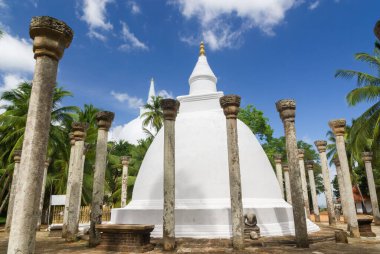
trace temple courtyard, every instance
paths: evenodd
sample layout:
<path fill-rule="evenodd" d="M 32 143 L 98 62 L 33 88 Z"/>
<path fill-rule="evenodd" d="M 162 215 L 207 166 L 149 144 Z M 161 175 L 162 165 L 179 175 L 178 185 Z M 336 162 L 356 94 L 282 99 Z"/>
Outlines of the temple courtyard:
<path fill-rule="evenodd" d="M 372 231 L 378 236 L 374 237 L 348 238 L 348 244 L 344 243 L 336 243 L 335 236 L 335 231 L 339 229 L 343 230 L 346 226 L 346 224 L 339 223 L 336 228 L 329 227 L 327 222 L 317 223 L 321 231 L 310 234 L 310 248 L 307 249 L 295 247 L 294 237 L 287 236 L 283 237 L 263 237 L 258 240 L 246 240 L 246 250 L 239 252 L 233 250 L 230 239 L 211 240 L 203 239 L 177 238 L 177 249 L 173 252 L 163 251 L 160 238 L 152 238 L 151 242 L 155 245 L 154 250 L 144 253 L 296 253 L 325 254 L 346 253 L 377 254 L 380 250 L 380 226 L 372 226 Z M 43 230 L 37 232 L 36 253 L 70 253 L 74 254 L 85 253 L 126 253 L 124 252 L 107 251 L 88 247 L 88 236 L 84 236 L 81 241 L 70 243 L 66 242 L 62 237 L 49 237 L 47 231 Z M 7 245 L 8 237 L 2 226 L 0 229 L 0 254 L 5 254 Z"/>

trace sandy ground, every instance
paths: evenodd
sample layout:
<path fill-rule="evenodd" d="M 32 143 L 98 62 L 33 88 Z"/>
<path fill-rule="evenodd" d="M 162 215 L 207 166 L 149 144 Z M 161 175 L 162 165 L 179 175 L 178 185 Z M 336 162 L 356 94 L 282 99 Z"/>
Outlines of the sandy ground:
<path fill-rule="evenodd" d="M 250 240 L 246 242 L 246 249 L 239 253 L 308 253 L 312 254 L 345 253 L 361 254 L 368 253 L 380 254 L 380 226 L 372 226 L 373 230 L 378 236 L 374 238 L 365 238 L 355 239 L 349 238 L 349 244 L 335 243 L 334 238 L 334 228 L 328 227 L 326 223 L 320 223 L 321 231 L 310 235 L 311 244 L 309 249 L 297 249 L 294 244 L 293 237 L 272 237 L 270 238 L 264 237 L 259 240 L 255 241 Z M 37 233 L 36 253 L 69 253 L 73 254 L 86 253 L 110 253 L 114 254 L 123 252 L 104 251 L 95 249 L 91 249 L 87 247 L 87 241 L 83 240 L 73 243 L 67 243 L 59 237 L 48 237 L 48 232 L 42 231 Z M 214 240 L 210 241 L 206 240 L 201 241 L 193 239 L 178 239 L 176 251 L 171 253 L 238 253 L 233 251 L 229 240 Z M 0 228 L 0 254 L 5 254 L 8 237 L 2 228 Z M 163 251 L 160 243 L 162 239 L 151 239 L 156 246 L 154 250 L 146 253 L 168 253 Z M 337 228 L 346 229 L 346 224 L 338 224 Z"/>

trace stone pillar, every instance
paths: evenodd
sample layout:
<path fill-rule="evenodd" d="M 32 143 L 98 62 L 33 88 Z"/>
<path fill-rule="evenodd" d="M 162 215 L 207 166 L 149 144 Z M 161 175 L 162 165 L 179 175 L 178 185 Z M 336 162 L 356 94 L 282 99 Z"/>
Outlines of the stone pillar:
<path fill-rule="evenodd" d="M 379 41 L 380 39 L 380 20 L 378 21 L 377 22 L 375 26 L 374 31 L 374 32 L 376 36 L 378 39 Z"/>
<path fill-rule="evenodd" d="M 367 179 L 370 195 L 371 202 L 372 208 L 372 215 L 373 213 L 374 221 L 375 225 L 380 225 L 380 215 L 378 201 L 377 196 L 375 183 L 372 168 L 372 162 L 371 164 L 373 152 L 363 152 L 362 155 L 362 159 L 365 164 L 366 173 L 367 175 Z"/>
<path fill-rule="evenodd" d="M 313 207 L 314 214 L 315 218 L 315 222 L 320 222 L 320 216 L 318 203 L 317 196 L 315 181 L 313 168 L 314 162 L 312 161 L 306 161 L 306 167 L 308 171 L 309 181 L 310 188 L 311 192 Z"/>
<path fill-rule="evenodd" d="M 77 240 L 77 236 L 79 223 L 80 209 L 82 189 L 81 183 L 83 176 L 83 172 L 82 168 L 83 164 L 82 160 L 83 158 L 84 142 L 86 135 L 86 130 L 89 124 L 85 123 L 74 122 L 72 125 L 72 129 L 75 141 L 74 150 L 73 149 L 74 154 L 71 167 L 72 167 L 72 173 L 70 177 L 71 181 L 70 185 L 71 189 L 69 191 L 70 195 L 65 199 L 68 199 L 69 204 L 68 206 L 66 235 L 65 237 L 67 241 L 73 241 Z"/>
<path fill-rule="evenodd" d="M 22 184 L 20 191 L 16 193 L 14 206 L 18 208 L 13 210 L 13 216 L 8 246 L 8 253 L 33 253 L 35 246 L 36 229 L 40 195 L 42 186 L 43 167 L 45 162 L 49 135 L 53 94 L 56 81 L 58 62 L 61 58 L 65 49 L 69 47 L 73 37 L 73 31 L 63 22 L 46 16 L 32 18 L 30 25 L 30 35 L 33 40 L 33 45 L 34 57 L 36 61 L 33 80 L 33 85 L 31 93 L 23 143 L 23 154 L 20 164 L 20 172 L 19 179 Z"/>
<path fill-rule="evenodd" d="M 347 201 L 345 197 L 344 198 L 345 192 L 345 190 L 343 176 L 342 171 L 340 165 L 339 159 L 338 158 L 334 158 L 334 161 L 333 159 L 336 168 L 338 183 L 339 187 L 340 197 L 343 215 L 344 219 L 344 222 L 347 223 Z"/>
<path fill-rule="evenodd" d="M 70 141 L 70 145 L 71 145 L 69 162 L 68 167 L 67 182 L 65 203 L 63 220 L 62 233 L 62 238 L 66 238 L 67 232 L 67 228 L 68 214 L 69 208 L 70 192 L 72 187 L 73 175 L 73 162 L 75 154 L 75 138 L 72 132 L 69 133 Z"/>
<path fill-rule="evenodd" d="M 7 218 L 6 217 L 5 231 L 9 233 L 11 225 L 13 212 L 14 204 L 14 199 L 16 194 L 21 187 L 22 186 L 18 186 L 18 182 L 17 180 L 19 176 L 19 166 L 21 158 L 21 150 L 15 150 L 13 154 L 14 162 L 14 168 L 13 173 L 12 182 L 9 199 L 8 203 Z"/>
<path fill-rule="evenodd" d="M 309 247 L 309 244 L 307 232 L 306 216 L 305 214 L 303 193 L 302 189 L 301 176 L 298 159 L 298 152 L 296 135 L 295 124 L 295 114 L 296 104 L 294 100 L 281 100 L 276 103 L 277 110 L 279 113 L 284 125 L 286 142 L 286 148 L 289 167 L 289 172 L 290 178 L 293 213 L 295 229 L 296 242 L 297 248 L 304 248 Z"/>
<path fill-rule="evenodd" d="M 309 202 L 307 185 L 305 168 L 304 159 L 304 149 L 298 149 L 298 154 L 299 164 L 301 176 L 302 191 L 303 191 L 304 204 L 306 211 L 308 217 L 310 217 L 310 211 Z"/>
<path fill-rule="evenodd" d="M 94 174 L 93 185 L 92 199 L 91 208 L 91 216 L 89 238 L 89 246 L 94 247 L 100 243 L 100 233 L 95 229 L 96 225 L 102 223 L 102 211 L 104 195 L 104 190 L 105 174 L 107 163 L 107 154 L 108 132 L 114 118 L 114 112 L 104 111 L 102 112 L 98 112 L 96 116 L 98 128 L 97 142 L 96 147 L 95 170 Z"/>
<path fill-rule="evenodd" d="M 281 163 L 282 155 L 280 154 L 276 154 L 275 153 L 274 158 L 276 169 L 276 171 L 277 179 L 279 183 L 282 197 L 284 198 L 284 185 L 282 169 Z"/>
<path fill-rule="evenodd" d="M 126 206 L 127 202 L 127 193 L 128 187 L 127 189 L 128 179 L 128 169 L 130 158 L 130 156 L 122 156 L 121 158 L 121 162 L 123 167 L 122 172 L 122 181 L 121 202 L 121 206 L 122 208 Z"/>
<path fill-rule="evenodd" d="M 43 208 L 45 193 L 46 183 L 47 173 L 50 162 L 50 158 L 49 158 L 45 161 L 44 170 L 42 186 L 40 201 L 39 206 L 39 210 L 37 226 L 37 230 L 40 230 L 41 224 L 41 220 Z"/>
<path fill-rule="evenodd" d="M 171 99 L 163 99 L 161 102 L 161 107 L 163 111 L 164 123 L 164 184 L 163 188 L 164 192 L 163 225 L 163 250 L 175 250 L 175 122 L 177 114 L 180 104 L 177 100 Z"/>
<path fill-rule="evenodd" d="M 286 201 L 290 204 L 292 204 L 291 193 L 290 179 L 289 174 L 289 168 L 287 163 L 283 163 L 282 166 L 284 173 L 285 182 L 286 196 Z"/>
<path fill-rule="evenodd" d="M 321 164 L 324 186 L 328 215 L 329 221 L 329 225 L 334 226 L 336 225 L 336 220 L 333 201 L 332 191 L 329 173 L 328 163 L 327 160 L 326 151 L 327 141 L 322 140 L 318 140 L 314 142 L 317 149 L 319 153 Z"/>
<path fill-rule="evenodd" d="M 353 237 L 360 237 L 357 218 L 356 209 L 352 190 L 352 186 L 347 155 L 345 147 L 345 142 L 344 138 L 346 122 L 345 119 L 336 119 L 338 120 L 333 120 L 328 123 L 333 132 L 336 138 L 336 147 L 340 163 L 343 176 L 345 193 L 346 194 L 341 197 L 346 199 L 347 203 L 347 211 L 348 227 L 350 231 L 350 235 Z"/>
<path fill-rule="evenodd" d="M 242 199 L 241 178 L 239 156 L 238 138 L 237 127 L 237 113 L 238 115 L 241 100 L 240 96 L 234 95 L 228 95 L 220 98 L 220 104 L 223 109 L 226 119 L 227 141 L 229 168 L 230 195 L 231 203 L 232 240 L 233 248 L 239 250 L 244 249 L 244 219 Z"/>

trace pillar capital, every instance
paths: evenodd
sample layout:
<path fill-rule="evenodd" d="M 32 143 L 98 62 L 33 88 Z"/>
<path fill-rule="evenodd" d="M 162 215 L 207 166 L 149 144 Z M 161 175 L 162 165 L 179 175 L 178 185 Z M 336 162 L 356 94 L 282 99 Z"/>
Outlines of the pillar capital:
<path fill-rule="evenodd" d="M 380 20 L 378 21 L 377 22 L 375 26 L 374 31 L 374 32 L 376 36 L 378 39 L 379 41 L 380 39 Z"/>
<path fill-rule="evenodd" d="M 130 156 L 121 156 L 120 159 L 123 166 L 128 166 L 131 158 Z"/>
<path fill-rule="evenodd" d="M 286 121 L 290 121 L 294 122 L 295 118 L 296 103 L 295 100 L 291 99 L 284 99 L 277 101 L 276 104 L 277 111 L 280 113 L 280 117 L 283 122 Z"/>
<path fill-rule="evenodd" d="M 111 126 L 112 122 L 114 119 L 114 113 L 109 111 L 101 111 L 96 114 L 97 123 L 98 127 L 100 130 L 104 130 L 108 131 Z"/>
<path fill-rule="evenodd" d="M 277 163 L 281 164 L 282 158 L 282 154 L 274 154 L 273 158 L 274 158 L 275 163 Z"/>
<path fill-rule="evenodd" d="M 72 125 L 72 131 L 75 141 L 83 141 L 85 139 L 86 135 L 86 131 L 88 127 L 88 123 L 80 122 L 73 122 Z"/>
<path fill-rule="evenodd" d="M 304 155 L 305 151 L 304 149 L 298 149 L 297 152 L 298 150 L 298 155 L 297 156 L 299 160 L 303 160 L 304 159 Z"/>
<path fill-rule="evenodd" d="M 335 119 L 337 120 L 333 120 L 329 121 L 329 125 L 333 132 L 336 136 L 343 136 L 345 134 L 346 120 L 344 119 Z"/>
<path fill-rule="evenodd" d="M 241 97 L 237 95 L 225 95 L 219 99 L 220 105 L 223 109 L 225 115 L 227 119 L 236 119 L 238 114 L 241 100 Z"/>
<path fill-rule="evenodd" d="M 20 163 L 21 158 L 22 150 L 15 150 L 13 154 L 14 162 L 16 163 Z"/>
<path fill-rule="evenodd" d="M 38 16 L 32 18 L 29 31 L 30 35 L 34 42 L 33 43 L 34 58 L 41 56 L 48 56 L 58 61 L 62 58 L 64 50 L 69 47 L 71 42 L 73 38 L 73 32 L 71 28 L 65 23 L 61 21 L 51 17 L 47 16 Z"/>
<path fill-rule="evenodd" d="M 282 163 L 282 167 L 283 171 L 287 171 L 288 173 L 289 169 L 288 163 Z"/>
<path fill-rule="evenodd" d="M 333 161 L 335 165 L 335 167 L 340 167 L 340 161 L 338 157 L 335 157 L 333 160 Z"/>
<path fill-rule="evenodd" d="M 164 120 L 170 120 L 175 121 L 179 107 L 180 107 L 180 103 L 178 100 L 172 99 L 162 99 L 160 103 L 160 105 L 163 111 Z"/>
<path fill-rule="evenodd" d="M 305 163 L 307 170 L 313 170 L 314 166 L 314 161 L 312 160 L 307 160 Z"/>
<path fill-rule="evenodd" d="M 362 152 L 362 160 L 365 162 L 370 162 L 372 161 L 373 153 L 371 152 Z"/>
<path fill-rule="evenodd" d="M 316 146 L 319 153 L 326 152 L 327 141 L 323 140 L 318 140 L 314 142 L 315 146 Z"/>
<path fill-rule="evenodd" d="M 75 145 L 75 138 L 73 132 L 70 132 L 69 135 L 70 140 L 70 144 L 71 146 Z"/>

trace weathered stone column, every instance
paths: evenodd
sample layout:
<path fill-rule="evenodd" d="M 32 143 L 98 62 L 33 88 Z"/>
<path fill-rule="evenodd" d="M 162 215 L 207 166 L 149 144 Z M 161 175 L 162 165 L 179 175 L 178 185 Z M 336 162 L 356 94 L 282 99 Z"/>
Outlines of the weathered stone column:
<path fill-rule="evenodd" d="M 356 209 L 352 190 L 352 186 L 347 155 L 345 147 L 345 142 L 344 138 L 346 123 L 345 119 L 339 119 L 335 120 L 329 121 L 329 125 L 335 135 L 336 139 L 336 147 L 340 163 L 343 176 L 344 183 L 345 195 L 341 198 L 345 198 L 347 203 L 347 211 L 348 227 L 350 231 L 350 235 L 353 237 L 360 237 L 357 218 Z"/>
<path fill-rule="evenodd" d="M 306 174 L 304 160 L 304 149 L 298 149 L 298 154 L 299 164 L 301 176 L 301 180 L 303 195 L 306 212 L 308 217 L 310 217 L 310 211 L 308 193 L 306 177 Z"/>
<path fill-rule="evenodd" d="M 22 184 L 20 191 L 16 193 L 14 206 L 18 208 L 13 210 L 13 215 L 8 247 L 8 253 L 34 253 L 37 219 L 37 215 L 39 207 L 39 201 L 42 185 L 43 168 L 46 157 L 50 125 L 53 94 L 56 81 L 58 62 L 61 58 L 65 49 L 70 46 L 73 36 L 73 31 L 63 22 L 50 17 L 33 17 L 30 26 L 30 35 L 33 40 L 33 50 L 36 61 L 33 80 L 33 85 L 31 93 L 23 143 L 23 155 L 21 159 L 19 171 L 20 171 L 19 179 Z"/>
<path fill-rule="evenodd" d="M 316 222 L 320 222 L 320 216 L 318 203 L 317 196 L 315 181 L 313 168 L 314 164 L 314 162 L 312 161 L 306 161 L 306 167 L 308 171 L 309 181 L 310 188 L 311 192 L 313 206 L 313 210 Z"/>
<path fill-rule="evenodd" d="M 372 213 L 374 218 L 374 222 L 376 225 L 380 225 L 380 215 L 378 201 L 377 196 L 375 183 L 372 168 L 372 162 L 371 164 L 373 152 L 363 152 L 362 155 L 362 159 L 365 164 L 366 173 L 367 175 L 367 179 L 370 195 L 371 202 L 372 208 Z"/>
<path fill-rule="evenodd" d="M 318 140 L 314 142 L 317 149 L 319 153 L 321 164 L 324 186 L 328 215 L 329 221 L 329 225 L 335 226 L 336 224 L 336 220 L 333 201 L 331 185 L 329 171 L 327 159 L 326 152 L 327 141 L 322 140 Z"/>
<path fill-rule="evenodd" d="M 285 182 L 286 196 L 286 201 L 290 204 L 292 204 L 291 193 L 290 179 L 289 172 L 289 168 L 287 163 L 283 163 L 282 166 L 284 173 Z"/>
<path fill-rule="evenodd" d="M 171 99 L 163 99 L 161 102 L 161 107 L 163 111 L 164 123 L 164 184 L 163 188 L 164 192 L 163 225 L 163 250 L 171 250 L 175 249 L 175 122 L 177 114 L 180 104 L 177 100 Z"/>
<path fill-rule="evenodd" d="M 130 156 L 122 156 L 121 158 L 121 162 L 123 167 L 122 172 L 122 180 L 121 203 L 121 207 L 125 207 L 127 203 L 127 193 L 128 187 L 127 189 L 128 179 L 128 169 L 130 158 Z"/>
<path fill-rule="evenodd" d="M 102 223 L 102 211 L 104 195 L 104 188 L 105 174 L 107 163 L 107 152 L 108 132 L 114 118 L 114 112 L 104 111 L 102 112 L 98 112 L 96 116 L 98 128 L 98 132 L 96 148 L 95 169 L 93 183 L 93 187 L 91 209 L 91 216 L 89 236 L 89 246 L 94 247 L 100 243 L 100 233 L 96 230 L 95 226 Z"/>
<path fill-rule="evenodd" d="M 15 196 L 18 191 L 21 187 L 22 186 L 18 186 L 19 168 L 19 166 L 21 158 L 21 150 L 15 150 L 13 155 L 14 161 L 14 167 L 12 179 L 12 183 L 10 193 L 8 204 L 7 216 L 6 221 L 5 227 L 5 231 L 9 233 L 10 231 L 11 224 L 13 215 L 14 201 Z"/>
<path fill-rule="evenodd" d="M 305 214 L 304 203 L 301 179 L 301 175 L 297 155 L 298 157 L 298 152 L 296 135 L 295 124 L 295 114 L 296 104 L 294 100 L 281 100 L 276 103 L 277 110 L 279 113 L 284 125 L 286 142 L 286 148 L 289 167 L 289 171 L 291 188 L 291 193 L 293 210 L 294 224 L 295 228 L 296 244 L 298 248 L 305 248 L 309 247 L 309 244 L 307 232 L 306 216 Z"/>
<path fill-rule="evenodd" d="M 81 183 L 83 176 L 83 172 L 82 168 L 83 164 L 82 159 L 86 134 L 86 130 L 88 126 L 88 123 L 73 122 L 72 125 L 72 129 L 75 141 L 74 150 L 74 154 L 72 162 L 72 173 L 70 177 L 71 179 L 69 194 L 68 201 L 69 203 L 67 217 L 67 229 L 65 237 L 67 241 L 73 241 L 77 240 L 77 236 L 79 223 L 80 209 L 82 189 Z"/>
<path fill-rule="evenodd" d="M 49 158 L 47 159 L 46 159 L 44 167 L 44 172 L 42 186 L 41 195 L 40 199 L 39 210 L 37 226 L 37 230 L 40 230 L 41 224 L 41 219 L 43 207 L 45 194 L 46 183 L 47 173 L 50 162 L 50 158 Z"/>
<path fill-rule="evenodd" d="M 62 233 L 62 238 L 66 238 L 67 232 L 67 228 L 68 214 L 69 208 L 70 192 L 72 187 L 73 169 L 73 162 L 75 154 L 75 139 L 74 135 L 71 131 L 69 134 L 71 147 L 70 150 L 70 155 L 68 167 L 67 182 L 65 203 L 63 220 Z"/>
<path fill-rule="evenodd" d="M 274 157 L 275 164 L 276 170 L 277 179 L 279 183 L 282 197 L 284 198 L 284 186 L 283 175 L 281 163 L 282 155 L 280 154 L 275 154 Z"/>
<path fill-rule="evenodd" d="M 338 183 L 339 187 L 340 197 L 342 209 L 344 220 L 345 223 L 347 223 L 347 201 L 345 197 L 345 189 L 342 171 L 340 165 L 340 163 L 338 158 L 334 158 L 334 161 L 333 159 L 336 168 Z"/>

